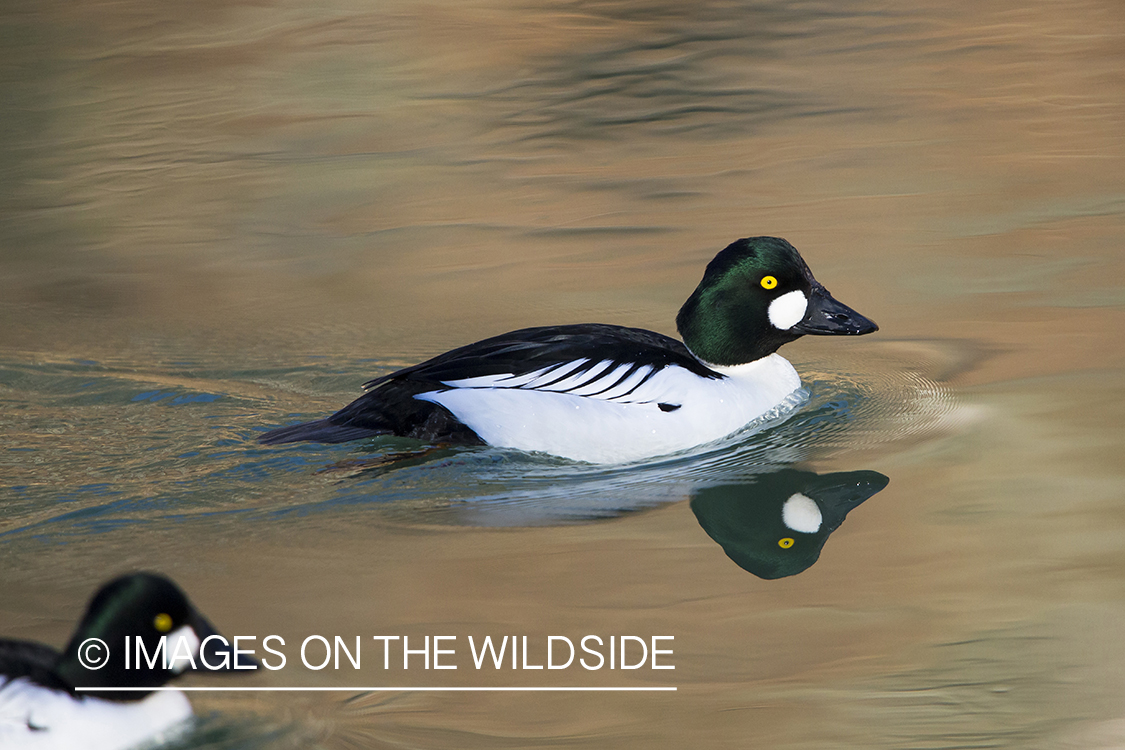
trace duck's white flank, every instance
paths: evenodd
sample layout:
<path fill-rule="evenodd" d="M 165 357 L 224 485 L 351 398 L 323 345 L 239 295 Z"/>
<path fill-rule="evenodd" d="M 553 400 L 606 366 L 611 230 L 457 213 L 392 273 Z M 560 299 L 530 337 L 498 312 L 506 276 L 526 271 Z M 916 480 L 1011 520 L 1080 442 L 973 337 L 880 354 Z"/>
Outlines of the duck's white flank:
<path fill-rule="evenodd" d="M 616 383 L 629 368 L 602 361 L 578 377 L 558 379 L 585 364 L 586 359 L 516 377 L 505 374 L 446 382 L 450 390 L 426 392 L 415 397 L 444 406 L 490 445 L 543 452 L 590 463 L 620 463 L 668 454 L 716 440 L 732 433 L 781 404 L 787 396 L 800 387 L 799 375 L 787 360 L 775 353 L 756 361 L 732 367 L 708 366 L 728 377 L 706 379 L 678 366 L 668 366 L 654 373 L 644 366 L 622 383 Z M 569 393 L 559 392 L 577 385 L 582 386 Z"/>
<path fill-rule="evenodd" d="M 91 697 L 75 697 L 67 693 L 49 689 L 20 678 L 6 682 L 0 676 L 0 748 L 8 750 L 123 750 L 175 737 L 192 714 L 190 703 L 181 691 L 158 691 L 140 701 L 132 702 L 107 701 Z"/>
<path fill-rule="evenodd" d="M 168 659 L 169 669 L 175 674 L 180 674 L 189 667 L 197 668 L 196 658 L 199 653 L 201 642 L 191 625 L 184 625 L 168 635 L 166 642 L 173 645 L 169 646 Z"/>

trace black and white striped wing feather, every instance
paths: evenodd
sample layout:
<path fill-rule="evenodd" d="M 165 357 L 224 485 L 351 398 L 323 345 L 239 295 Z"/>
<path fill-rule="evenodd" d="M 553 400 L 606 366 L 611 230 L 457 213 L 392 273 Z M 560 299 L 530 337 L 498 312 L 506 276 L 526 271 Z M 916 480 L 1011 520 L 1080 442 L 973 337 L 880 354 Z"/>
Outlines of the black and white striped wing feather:
<path fill-rule="evenodd" d="M 614 326 L 592 324 L 523 329 L 457 349 L 421 364 L 371 381 L 365 386 L 374 391 L 388 382 L 406 380 L 453 388 L 518 389 L 567 394 L 621 403 L 650 403 L 653 399 L 645 388 L 659 372 L 669 367 L 679 368 L 704 379 L 719 379 L 724 376 L 700 364 L 679 341 L 650 331 Z"/>
<path fill-rule="evenodd" d="M 584 358 L 573 362 L 565 362 L 521 375 L 508 374 L 476 377 L 450 381 L 442 381 L 444 385 L 454 388 L 488 388 L 517 389 L 566 394 L 620 403 L 650 403 L 654 400 L 644 387 L 662 369 L 654 365 L 642 365 L 634 363 L 615 363 L 612 359 L 594 362 Z"/>

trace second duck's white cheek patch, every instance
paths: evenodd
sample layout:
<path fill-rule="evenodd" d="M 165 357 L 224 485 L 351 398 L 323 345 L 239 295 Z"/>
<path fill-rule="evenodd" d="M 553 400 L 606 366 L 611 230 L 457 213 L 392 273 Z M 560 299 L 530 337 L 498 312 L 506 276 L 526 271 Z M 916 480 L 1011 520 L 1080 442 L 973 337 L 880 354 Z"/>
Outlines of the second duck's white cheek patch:
<path fill-rule="evenodd" d="M 193 628 L 188 625 L 184 625 L 167 636 L 168 662 L 169 669 L 175 674 L 180 674 L 190 666 L 196 668 L 195 658 L 198 654 L 201 642 Z"/>
<path fill-rule="evenodd" d="M 822 523 L 822 513 L 814 500 L 800 493 L 795 493 L 786 500 L 782 508 L 782 519 L 785 526 L 794 531 L 805 533 L 817 533 Z"/>
<path fill-rule="evenodd" d="M 771 302 L 768 309 L 768 316 L 772 325 L 779 329 L 788 329 L 795 325 L 804 318 L 807 308 L 807 299 L 802 291 L 792 291 L 781 296 Z"/>

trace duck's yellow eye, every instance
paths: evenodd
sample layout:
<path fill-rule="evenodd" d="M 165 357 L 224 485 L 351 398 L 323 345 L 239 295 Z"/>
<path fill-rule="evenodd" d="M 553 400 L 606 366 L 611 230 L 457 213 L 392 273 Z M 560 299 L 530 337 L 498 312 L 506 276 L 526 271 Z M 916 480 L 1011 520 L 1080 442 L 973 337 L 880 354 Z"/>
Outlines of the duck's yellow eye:
<path fill-rule="evenodd" d="M 162 633 L 166 633 L 171 630 L 173 623 L 171 616 L 166 613 L 160 613 L 154 617 L 153 624 L 157 631 Z"/>
<path fill-rule="evenodd" d="M 767 275 L 761 279 L 760 283 L 763 288 L 769 290 L 774 289 L 778 283 L 777 278 L 771 275 Z"/>
<path fill-rule="evenodd" d="M 794 542 L 793 538 L 786 537 L 779 540 L 778 544 L 782 549 L 787 549 L 793 546 Z"/>

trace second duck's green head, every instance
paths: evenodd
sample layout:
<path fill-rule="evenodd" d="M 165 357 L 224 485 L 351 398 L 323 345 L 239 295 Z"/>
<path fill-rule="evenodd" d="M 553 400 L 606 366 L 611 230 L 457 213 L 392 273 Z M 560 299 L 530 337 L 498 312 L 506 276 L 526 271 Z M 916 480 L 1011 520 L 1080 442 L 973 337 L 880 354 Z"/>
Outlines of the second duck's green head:
<path fill-rule="evenodd" d="M 805 334 L 826 335 L 861 335 L 879 330 L 875 323 L 834 299 L 814 277 L 795 248 L 784 239 L 772 237 L 752 237 L 736 241 L 723 250 L 708 264 L 701 282 L 678 313 L 677 327 L 686 345 L 696 357 L 709 364 L 727 366 L 754 361 L 775 352 L 779 347 Z"/>

